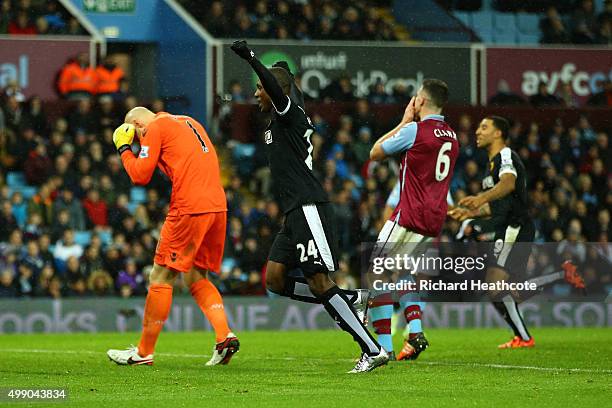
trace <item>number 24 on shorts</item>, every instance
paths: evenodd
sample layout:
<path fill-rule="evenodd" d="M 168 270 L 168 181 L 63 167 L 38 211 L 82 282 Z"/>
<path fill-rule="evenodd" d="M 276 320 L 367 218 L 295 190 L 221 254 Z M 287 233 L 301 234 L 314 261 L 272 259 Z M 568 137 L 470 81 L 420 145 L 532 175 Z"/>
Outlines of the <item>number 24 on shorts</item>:
<path fill-rule="evenodd" d="M 296 247 L 300 252 L 300 262 L 307 262 L 309 257 L 311 256 L 315 258 L 318 258 L 318 251 L 314 242 L 314 240 L 310 239 L 307 244 L 307 248 L 301 243 L 297 243 Z"/>

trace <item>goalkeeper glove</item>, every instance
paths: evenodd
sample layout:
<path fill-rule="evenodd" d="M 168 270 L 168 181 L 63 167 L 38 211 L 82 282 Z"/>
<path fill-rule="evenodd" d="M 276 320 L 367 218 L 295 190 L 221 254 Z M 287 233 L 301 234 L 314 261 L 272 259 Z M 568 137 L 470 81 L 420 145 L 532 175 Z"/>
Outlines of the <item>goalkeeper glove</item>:
<path fill-rule="evenodd" d="M 235 41 L 231 46 L 232 51 L 233 51 L 240 57 L 248 61 L 249 61 L 256 56 L 255 55 L 253 51 L 249 48 L 247 42 L 243 40 L 238 40 L 240 41 Z"/>
<path fill-rule="evenodd" d="M 133 125 L 124 123 L 116 129 L 113 134 L 113 141 L 120 155 L 125 151 L 131 149 L 131 144 L 133 140 L 135 133 L 135 128 Z"/>

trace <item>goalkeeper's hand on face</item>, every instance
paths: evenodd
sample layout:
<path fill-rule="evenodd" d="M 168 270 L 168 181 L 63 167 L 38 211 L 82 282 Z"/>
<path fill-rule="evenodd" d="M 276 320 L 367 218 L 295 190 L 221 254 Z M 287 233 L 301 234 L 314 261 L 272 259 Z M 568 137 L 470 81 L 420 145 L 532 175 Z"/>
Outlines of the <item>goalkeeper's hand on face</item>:
<path fill-rule="evenodd" d="M 125 123 L 116 128 L 113 134 L 113 141 L 120 155 L 125 151 L 131 149 L 131 145 L 134 138 L 135 132 L 135 128 L 133 125 Z"/>
<path fill-rule="evenodd" d="M 253 51 L 249 48 L 247 42 L 244 40 L 238 40 L 240 41 L 235 41 L 231 46 L 232 51 L 233 51 L 240 57 L 248 61 L 255 57 L 255 55 Z"/>

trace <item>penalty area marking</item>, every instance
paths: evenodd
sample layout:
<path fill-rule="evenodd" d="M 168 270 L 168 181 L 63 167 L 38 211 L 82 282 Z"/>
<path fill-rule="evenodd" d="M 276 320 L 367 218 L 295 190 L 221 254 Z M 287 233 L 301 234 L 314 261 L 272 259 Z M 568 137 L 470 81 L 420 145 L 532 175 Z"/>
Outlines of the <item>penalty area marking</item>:
<path fill-rule="evenodd" d="M 569 372 L 599 374 L 612 374 L 612 369 L 567 368 L 517 365 L 482 363 L 454 362 L 444 362 L 416 361 L 411 363 L 418 365 L 459 367 L 478 368 L 503 369 L 528 370 L 534 371 L 557 372 Z M 25 354 L 30 353 L 53 354 L 69 354 L 106 355 L 102 352 L 87 350 L 62 350 L 40 349 L 24 349 L 20 348 L 12 349 L 8 349 L 0 348 L 0 352 Z M 176 358 L 209 358 L 211 355 L 203 354 L 165 353 L 159 353 L 158 356 Z M 354 362 L 354 359 L 333 359 L 307 358 L 311 361 L 331 361 Z M 293 361 L 299 359 L 294 357 L 266 357 L 266 359 L 272 360 Z M 249 358 L 241 355 L 239 359 L 244 360 L 255 359 L 262 360 L 258 357 Z"/>

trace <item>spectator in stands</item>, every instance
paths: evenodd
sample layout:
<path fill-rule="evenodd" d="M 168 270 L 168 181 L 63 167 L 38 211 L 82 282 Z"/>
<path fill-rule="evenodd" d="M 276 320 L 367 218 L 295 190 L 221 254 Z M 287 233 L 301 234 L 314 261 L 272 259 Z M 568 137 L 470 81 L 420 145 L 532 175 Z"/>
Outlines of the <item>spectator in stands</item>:
<path fill-rule="evenodd" d="M 254 38 L 258 38 L 263 39 L 269 38 L 271 32 L 271 28 L 270 25 L 267 20 L 263 19 L 261 19 L 257 21 L 254 32 L 252 34 Z"/>
<path fill-rule="evenodd" d="M 32 24 L 29 16 L 26 11 L 21 10 L 17 12 L 15 19 L 10 22 L 8 26 L 8 34 L 15 35 L 33 35 L 37 34 L 36 27 Z"/>
<path fill-rule="evenodd" d="M 38 96 L 32 96 L 29 100 L 26 107 L 23 119 L 23 126 L 33 129 L 38 135 L 45 135 L 47 130 L 48 120 L 43 108 L 41 98 Z"/>
<path fill-rule="evenodd" d="M 320 19 L 319 29 L 315 31 L 314 38 L 318 40 L 327 40 L 325 41 L 333 40 L 336 36 L 334 30 L 333 20 L 324 17 Z"/>
<path fill-rule="evenodd" d="M 74 231 L 70 229 L 64 231 L 62 240 L 58 241 L 55 246 L 53 254 L 56 259 L 66 262 L 71 256 L 73 257 L 80 258 L 83 253 L 83 247 L 79 244 L 74 241 Z"/>
<path fill-rule="evenodd" d="M 97 84 L 96 73 L 89 63 L 89 56 L 85 53 L 80 53 L 75 60 L 70 61 L 62 68 L 60 73 L 58 87 L 61 95 L 66 98 L 72 100 L 76 99 L 89 98 L 95 93 Z"/>
<path fill-rule="evenodd" d="M 54 257 L 50 249 L 51 241 L 49 234 L 45 233 L 41 233 L 37 240 L 39 247 L 39 253 L 41 257 L 46 264 L 52 265 L 54 261 Z"/>
<path fill-rule="evenodd" d="M 48 291 L 51 279 L 55 276 L 55 271 L 51 265 L 45 264 L 39 275 L 34 289 L 34 293 L 36 297 L 49 296 Z"/>
<path fill-rule="evenodd" d="M 25 228 L 27 217 L 27 205 L 25 201 L 21 192 L 17 191 L 12 194 L 11 201 L 12 213 L 17 223 L 18 227 L 22 229 Z"/>
<path fill-rule="evenodd" d="M 608 17 L 599 19 L 598 29 L 595 42 L 598 44 L 608 45 L 608 46 L 612 45 L 612 17 Z"/>
<path fill-rule="evenodd" d="M 116 285 L 117 289 L 121 290 L 123 286 L 128 286 L 130 289 L 130 295 L 134 294 L 139 295 L 143 295 L 146 291 L 144 285 L 144 277 L 138 272 L 137 265 L 134 259 L 128 258 L 125 262 L 125 266 L 124 270 L 120 271 L 116 280 Z"/>
<path fill-rule="evenodd" d="M 50 279 L 48 288 L 45 294 L 47 296 L 54 299 L 59 299 L 63 297 L 64 290 L 62 281 L 61 280 L 58 276 L 54 276 Z"/>
<path fill-rule="evenodd" d="M 517 94 L 511 91 L 507 81 L 503 80 L 499 81 L 497 88 L 497 93 L 489 99 L 488 104 L 494 106 L 503 106 L 522 105 L 527 104 L 525 100 Z"/>
<path fill-rule="evenodd" d="M 237 24 L 235 25 L 235 29 L 232 34 L 232 37 L 243 38 L 250 38 L 254 36 L 254 29 L 252 25 L 251 19 L 246 14 L 242 15 L 237 15 Z"/>
<path fill-rule="evenodd" d="M 94 114 L 96 118 L 94 128 L 98 130 L 109 128 L 115 128 L 121 124 L 120 114 L 118 116 L 114 110 L 114 105 L 113 98 L 109 95 L 102 95 L 98 100 L 98 107 L 95 111 Z"/>
<path fill-rule="evenodd" d="M 292 26 L 295 20 L 291 13 L 291 10 L 288 1 L 284 0 L 278 0 L 276 3 L 276 9 L 271 13 L 274 17 L 275 23 L 277 25 L 281 25 L 287 27 Z"/>
<path fill-rule="evenodd" d="M 14 134 L 18 134 L 21 129 L 22 125 L 23 115 L 24 114 L 22 104 L 18 100 L 18 98 L 14 95 L 8 97 L 6 103 L 4 106 L 4 115 L 6 124 L 5 125 L 8 130 Z"/>
<path fill-rule="evenodd" d="M 352 145 L 352 154 L 355 158 L 360 168 L 365 162 L 369 160 L 369 154 L 371 149 L 373 145 L 372 136 L 372 130 L 368 127 L 362 127 L 358 129 L 358 133 L 357 140 Z"/>
<path fill-rule="evenodd" d="M 11 0 L 2 0 L 0 4 L 0 34 L 7 34 L 9 25 L 13 17 Z"/>
<path fill-rule="evenodd" d="M 14 96 L 17 102 L 21 103 L 25 102 L 26 99 L 24 94 L 16 79 L 10 79 L 7 84 L 3 91 L 2 98 L 6 100 L 10 97 Z"/>
<path fill-rule="evenodd" d="M 106 203 L 100 199 L 99 191 L 95 189 L 88 190 L 87 197 L 83 201 L 83 207 L 85 210 L 89 221 L 89 225 L 95 227 L 108 226 L 108 212 Z"/>
<path fill-rule="evenodd" d="M 224 12 L 224 7 L 222 1 L 217 0 L 212 2 L 208 13 L 204 19 L 203 25 L 210 34 L 215 37 L 225 37 L 228 33 L 230 26 L 229 22 Z"/>
<path fill-rule="evenodd" d="M 408 87 L 404 81 L 398 81 L 393 87 L 392 96 L 395 103 L 402 105 L 406 105 L 410 101 L 411 95 L 408 91 Z"/>
<path fill-rule="evenodd" d="M 47 21 L 51 31 L 54 33 L 61 33 L 65 29 L 66 23 L 63 14 L 60 12 L 58 2 L 55 0 L 46 0 L 45 3 L 45 9 L 42 15 Z"/>
<path fill-rule="evenodd" d="M 52 224 L 49 230 L 51 237 L 54 242 L 62 238 L 66 230 L 71 229 L 70 224 L 71 220 L 67 209 L 62 209 L 57 212 Z"/>
<path fill-rule="evenodd" d="M 324 101 L 345 102 L 353 102 L 355 99 L 353 87 L 351 83 L 349 73 L 344 73 L 334 80 L 327 86 L 321 91 L 321 96 Z"/>
<path fill-rule="evenodd" d="M 64 34 L 68 35 L 72 35 L 79 36 L 86 35 L 87 33 L 81 26 L 77 19 L 73 16 L 69 16 L 68 23 L 65 29 Z"/>
<path fill-rule="evenodd" d="M 571 37 L 565 28 L 562 20 L 558 12 L 556 7 L 551 5 L 547 10 L 546 16 L 540 20 L 539 26 L 542 34 L 540 42 L 544 44 L 567 44 L 571 42 Z"/>
<path fill-rule="evenodd" d="M 368 95 L 368 101 L 373 104 L 390 104 L 395 102 L 393 97 L 386 92 L 384 82 L 378 79 L 375 84 L 372 86 L 370 91 Z"/>
<path fill-rule="evenodd" d="M 33 273 L 34 277 L 38 277 L 42 270 L 45 265 L 44 261 L 40 255 L 38 244 L 36 240 L 31 240 L 27 242 L 26 248 L 26 254 L 22 257 L 21 262 L 29 266 Z"/>
<path fill-rule="evenodd" d="M 164 112 L 165 110 L 165 104 L 163 100 L 159 98 L 155 98 L 151 104 L 151 110 L 155 113 Z"/>
<path fill-rule="evenodd" d="M 357 9 L 353 6 L 345 7 L 342 17 L 341 21 L 339 23 L 340 27 L 347 27 L 344 29 L 347 35 L 342 37 L 344 39 L 365 39 L 363 36 L 363 28 L 360 15 Z"/>
<path fill-rule="evenodd" d="M 15 285 L 13 272 L 10 268 L 5 268 L 0 271 L 0 298 L 12 298 L 17 297 L 18 293 L 16 285 Z"/>
<path fill-rule="evenodd" d="M 572 18 L 573 42 L 579 44 L 591 44 L 595 42 L 597 29 L 597 20 L 594 11 L 592 0 L 581 0 L 578 8 L 574 12 Z"/>
<path fill-rule="evenodd" d="M 44 184 L 40 186 L 38 191 L 30 200 L 28 204 L 28 213 L 30 216 L 35 213 L 40 215 L 43 225 L 51 225 L 53 218 L 53 200 L 51 196 L 52 192 L 48 184 Z"/>
<path fill-rule="evenodd" d="M 34 291 L 35 283 L 33 272 L 29 265 L 23 263 L 19 263 L 18 265 L 17 288 L 19 295 L 24 297 L 28 297 L 34 295 Z"/>
<path fill-rule="evenodd" d="M 362 98 L 357 100 L 355 104 L 355 111 L 352 116 L 352 128 L 354 129 L 369 128 L 372 133 L 376 134 L 380 133 L 377 125 L 377 121 L 374 115 L 371 110 L 367 99 Z"/>
<path fill-rule="evenodd" d="M 97 270 L 103 269 L 103 261 L 100 255 L 100 248 L 95 245 L 90 245 L 86 248 L 84 256 L 80 259 L 80 271 L 83 277 L 86 279 Z"/>
<path fill-rule="evenodd" d="M 113 294 L 113 279 L 107 271 L 101 270 L 93 272 L 87 281 L 87 287 L 94 295 L 99 296 L 107 296 Z"/>
<path fill-rule="evenodd" d="M 47 19 L 43 16 L 38 16 L 40 17 L 36 18 L 35 24 L 36 30 L 36 34 L 41 35 L 47 35 L 56 34 L 58 33 L 52 31 L 50 27 Z"/>
<path fill-rule="evenodd" d="M 85 217 L 81 205 L 74 197 L 74 193 L 69 188 L 65 186 L 53 204 L 53 212 L 57 215 L 60 211 L 65 210 L 68 212 L 68 218 L 69 220 L 68 225 L 70 229 L 81 231 L 85 229 Z"/>
<path fill-rule="evenodd" d="M 230 81 L 229 86 L 228 92 L 230 100 L 235 103 L 246 103 L 247 99 L 244 94 L 244 92 L 240 81 L 234 79 Z"/>
<path fill-rule="evenodd" d="M 99 130 L 97 127 L 96 113 L 94 113 L 91 99 L 85 97 L 78 100 L 77 108 L 68 118 L 69 129 L 74 134 L 79 132 L 83 132 L 86 134 L 92 134 Z"/>
<path fill-rule="evenodd" d="M 37 239 L 43 232 L 46 227 L 43 223 L 43 219 L 40 213 L 33 213 L 29 215 L 26 225 L 23 230 L 25 239 Z"/>
<path fill-rule="evenodd" d="M 597 20 L 601 22 L 603 20 L 612 18 L 612 0 L 605 0 L 604 3 L 604 10 L 599 15 Z"/>
<path fill-rule="evenodd" d="M 548 85 L 544 82 L 540 82 L 538 86 L 538 93 L 531 96 L 529 99 L 530 104 L 536 107 L 540 107 L 561 106 L 562 104 L 561 100 L 554 95 L 550 94 L 548 90 Z"/>
<path fill-rule="evenodd" d="M 587 102 L 587 105 L 594 106 L 608 106 L 608 107 L 612 106 L 612 80 L 606 79 L 603 84 L 601 91 L 596 93 L 591 96 Z"/>
<path fill-rule="evenodd" d="M 39 186 L 47 181 L 53 170 L 53 163 L 47 153 L 47 149 L 44 143 L 40 142 L 36 145 L 35 149 L 30 151 L 27 161 L 24 164 L 24 171 L 27 183 L 34 186 Z"/>
<path fill-rule="evenodd" d="M 117 64 L 113 56 L 107 55 L 104 59 L 102 64 L 98 65 L 95 71 L 96 77 L 96 81 L 95 93 L 99 96 L 103 96 L 107 95 L 114 98 L 120 91 L 120 86 L 125 76 L 124 71 Z"/>
<path fill-rule="evenodd" d="M 109 207 L 115 203 L 117 196 L 112 179 L 108 175 L 101 172 L 100 174 L 102 174 L 99 180 L 99 187 L 100 199 Z"/>

